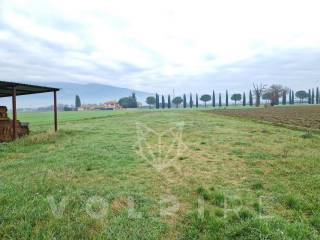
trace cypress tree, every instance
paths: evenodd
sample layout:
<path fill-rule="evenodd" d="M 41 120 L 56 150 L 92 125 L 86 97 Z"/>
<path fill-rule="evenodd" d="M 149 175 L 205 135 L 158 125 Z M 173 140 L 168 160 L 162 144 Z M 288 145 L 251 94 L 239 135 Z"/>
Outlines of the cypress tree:
<path fill-rule="evenodd" d="M 275 91 L 274 96 L 274 105 L 279 105 L 279 97 L 280 99 L 279 92 L 277 91 Z"/>
<path fill-rule="evenodd" d="M 316 104 L 319 104 L 320 102 L 320 96 L 319 87 L 317 87 L 316 94 Z"/>
<path fill-rule="evenodd" d="M 220 92 L 219 95 L 219 107 L 222 107 L 222 97 Z"/>
<path fill-rule="evenodd" d="M 160 95 L 156 94 L 156 109 L 159 109 L 160 105 L 159 100 L 159 96 Z"/>
<path fill-rule="evenodd" d="M 226 90 L 226 107 L 230 106 L 229 105 L 229 101 L 228 90 Z"/>
<path fill-rule="evenodd" d="M 287 103 L 287 95 L 286 91 L 283 91 L 282 102 L 283 105 L 286 105 Z"/>
<path fill-rule="evenodd" d="M 75 106 L 76 108 L 80 108 L 81 106 L 81 101 L 79 95 L 76 95 L 75 102 Z"/>
<path fill-rule="evenodd" d="M 190 108 L 193 108 L 193 103 L 192 94 L 190 92 L 190 98 L 189 102 Z"/>
<path fill-rule="evenodd" d="M 168 109 L 172 108 L 171 107 L 171 98 L 169 94 L 168 96 Z"/>
<path fill-rule="evenodd" d="M 292 94 L 292 98 L 291 103 L 293 106 L 295 103 L 295 94 L 293 90 L 291 96 Z"/>
<path fill-rule="evenodd" d="M 312 103 L 311 96 L 311 90 L 309 89 L 308 102 L 310 105 Z"/>
<path fill-rule="evenodd" d="M 133 91 L 132 96 L 133 100 L 134 100 L 132 104 L 133 109 L 134 108 L 137 108 L 138 107 L 138 103 L 136 97 L 136 95 Z"/>
<path fill-rule="evenodd" d="M 292 91 L 290 89 L 289 96 L 289 104 L 292 104 Z"/>
<path fill-rule="evenodd" d="M 313 88 L 312 90 L 311 103 L 312 104 L 316 103 L 315 102 L 315 93 Z"/>
<path fill-rule="evenodd" d="M 249 96 L 249 105 L 252 106 L 253 106 L 253 97 L 252 92 L 250 89 Z"/>
<path fill-rule="evenodd" d="M 187 107 L 186 94 L 184 94 L 183 97 L 183 108 L 186 108 Z"/>
<path fill-rule="evenodd" d="M 216 105 L 215 92 L 216 91 L 213 91 L 212 98 L 212 106 L 215 107 Z"/>
<path fill-rule="evenodd" d="M 165 107 L 165 99 L 163 94 L 162 96 L 162 109 L 166 108 Z"/>
<path fill-rule="evenodd" d="M 199 106 L 198 101 L 198 94 L 196 94 L 196 108 L 200 107 Z"/>
<path fill-rule="evenodd" d="M 243 106 L 246 106 L 246 95 L 244 91 L 243 96 Z"/>

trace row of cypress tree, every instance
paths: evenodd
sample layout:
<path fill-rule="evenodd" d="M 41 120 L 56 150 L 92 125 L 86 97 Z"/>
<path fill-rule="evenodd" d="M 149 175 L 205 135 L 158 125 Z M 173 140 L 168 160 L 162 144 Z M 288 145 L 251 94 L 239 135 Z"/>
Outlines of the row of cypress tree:
<path fill-rule="evenodd" d="M 217 106 L 222 107 L 223 105 L 222 96 L 220 92 L 217 97 L 215 92 L 213 89 L 212 96 L 206 94 L 200 97 L 208 101 L 211 101 L 212 108 Z M 195 102 L 194 104 L 192 92 L 189 96 L 189 101 L 187 104 L 187 98 L 186 94 L 183 94 L 183 98 L 181 100 L 182 105 L 183 103 L 183 108 L 187 108 L 189 104 L 190 108 L 196 107 L 197 109 L 199 106 L 199 97 L 196 92 L 195 98 Z M 164 95 L 161 96 L 161 103 L 160 100 L 160 95 L 156 93 L 156 105 L 155 103 L 157 109 L 162 108 L 171 108 L 171 103 L 172 103 L 170 94 L 167 97 L 167 103 Z M 320 93 L 319 88 L 317 86 L 316 91 L 309 89 L 308 98 L 308 104 L 320 104 Z M 282 99 L 282 105 L 290 104 L 291 105 L 295 104 L 295 93 L 293 90 L 289 90 L 289 95 L 287 92 L 283 92 Z M 250 89 L 249 94 L 249 99 L 247 102 L 247 97 L 245 91 L 242 95 L 242 105 L 245 106 L 249 105 L 250 106 L 254 106 L 254 97 L 252 92 Z M 226 89 L 225 98 L 225 104 L 224 106 L 229 107 L 229 93 Z M 216 98 L 218 98 L 218 102 L 217 103 Z M 208 98 L 204 98 L 205 95 Z"/>
<path fill-rule="evenodd" d="M 316 94 L 313 88 L 312 90 L 310 89 L 309 88 L 308 97 L 308 103 L 311 104 L 316 104 L 314 103 L 319 104 L 320 102 L 320 95 L 319 88 L 316 89 Z"/>

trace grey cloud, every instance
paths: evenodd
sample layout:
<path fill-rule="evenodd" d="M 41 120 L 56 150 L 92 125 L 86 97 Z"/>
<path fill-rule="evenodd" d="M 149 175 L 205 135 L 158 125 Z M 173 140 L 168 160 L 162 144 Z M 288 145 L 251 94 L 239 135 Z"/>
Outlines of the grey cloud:
<path fill-rule="evenodd" d="M 85 58 L 77 59 L 73 58 L 70 60 L 81 60 L 86 67 L 66 66 L 60 62 L 71 52 L 62 46 L 51 43 L 19 32 L 14 29 L 10 29 L 10 26 L 6 26 L 1 29 L 14 37 L 8 40 L 0 40 L 0 67 L 2 74 L 1 78 L 4 80 L 19 80 L 26 79 L 38 81 L 38 80 L 49 81 L 66 81 L 72 82 L 77 81 L 77 76 L 81 76 L 82 80 L 89 82 L 96 77 L 102 78 L 108 81 L 108 79 L 112 80 L 120 78 L 131 73 L 136 73 L 144 70 L 129 63 L 120 62 L 116 63 L 120 66 L 120 70 L 116 70 L 102 64 L 102 63 L 90 61 L 88 54 L 91 54 L 85 49 L 84 51 L 74 52 L 80 54 Z"/>
<path fill-rule="evenodd" d="M 320 86 L 320 49 L 293 49 L 291 50 L 284 50 L 275 52 L 265 55 L 259 55 L 254 58 L 231 64 L 221 67 L 217 72 L 213 73 L 201 74 L 191 79 L 190 82 L 196 82 L 200 92 L 210 92 L 212 88 L 223 93 L 227 89 L 234 91 L 244 91 L 252 88 L 252 83 L 263 83 L 269 85 L 276 83 L 282 84 L 297 90 L 300 89 L 307 89 L 313 87 Z"/>
<path fill-rule="evenodd" d="M 267 54 L 261 54 L 249 59 L 219 67 L 216 72 L 200 73 L 195 76 L 175 76 L 167 77 L 156 69 L 146 69 L 135 66 L 135 62 L 115 62 L 121 69 L 115 69 L 99 62 L 91 61 L 89 55 L 95 50 L 95 46 L 91 46 L 87 42 L 82 49 L 70 49 L 67 45 L 59 44 L 21 32 L 0 21 L 0 30 L 11 34 L 14 38 L 7 40 L 0 40 L 0 68 L 2 80 L 28 81 L 39 81 L 94 82 L 97 78 L 102 79 L 107 84 L 130 87 L 138 87 L 145 90 L 148 84 L 153 85 L 146 90 L 170 92 L 175 88 L 177 92 L 188 92 L 192 91 L 211 92 L 211 88 L 222 92 L 227 88 L 233 91 L 243 91 L 251 88 L 253 82 L 261 82 L 266 84 L 279 83 L 297 89 L 314 87 L 320 84 L 320 49 L 290 49 L 273 51 Z M 51 18 L 44 17 L 44 25 L 64 31 L 76 32 L 78 36 L 82 36 L 81 29 L 82 25 L 68 19 L 51 16 Z M 151 56 L 161 66 L 166 63 L 159 53 L 147 48 L 133 39 L 127 39 L 123 42 L 128 46 L 139 50 Z M 72 60 L 83 61 L 84 67 L 65 65 L 60 61 L 69 57 L 70 50 L 80 54 L 83 57 L 72 56 Z M 105 20 L 115 27 L 125 27 L 125 23 L 113 18 L 108 18 Z M 202 55 L 204 62 L 214 63 L 216 56 L 211 53 Z M 257 42 L 252 48 L 258 48 L 262 44 Z M 171 67 L 181 67 L 177 64 Z"/>

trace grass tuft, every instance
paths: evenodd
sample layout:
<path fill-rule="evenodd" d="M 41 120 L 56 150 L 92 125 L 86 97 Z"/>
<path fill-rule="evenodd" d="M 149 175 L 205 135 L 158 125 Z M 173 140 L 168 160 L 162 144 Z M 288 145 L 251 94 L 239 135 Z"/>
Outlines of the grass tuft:
<path fill-rule="evenodd" d="M 311 218 L 310 222 L 312 226 L 316 229 L 319 234 L 320 232 L 320 215 L 319 213 L 315 215 L 311 217 Z"/>
<path fill-rule="evenodd" d="M 201 186 L 202 187 L 199 187 L 197 188 L 197 192 L 199 195 L 203 197 L 203 199 L 207 201 L 210 200 L 210 194 L 205 188 Z"/>
<path fill-rule="evenodd" d="M 246 221 L 253 218 L 254 217 L 254 213 L 248 209 L 244 208 L 243 208 L 241 209 L 240 209 L 239 213 L 238 213 L 241 220 Z"/>
<path fill-rule="evenodd" d="M 223 193 L 219 192 L 214 192 L 212 195 L 211 200 L 214 205 L 221 207 L 223 207 L 225 202 L 225 195 Z"/>
<path fill-rule="evenodd" d="M 286 207 L 290 209 L 296 210 L 300 210 L 301 206 L 300 201 L 296 196 L 292 195 L 287 195 L 289 196 L 286 196 L 284 200 L 285 202 Z"/>
<path fill-rule="evenodd" d="M 253 182 L 251 188 L 254 190 L 261 190 L 265 187 L 263 187 L 263 183 L 259 180 L 257 180 Z"/>

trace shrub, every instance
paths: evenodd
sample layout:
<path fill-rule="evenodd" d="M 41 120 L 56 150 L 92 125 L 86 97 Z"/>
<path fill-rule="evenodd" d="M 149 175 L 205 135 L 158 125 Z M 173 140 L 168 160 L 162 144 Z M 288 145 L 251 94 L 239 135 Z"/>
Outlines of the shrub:
<path fill-rule="evenodd" d="M 304 139 L 309 139 L 313 137 L 312 133 L 309 131 L 308 131 L 304 133 L 301 137 Z"/>

